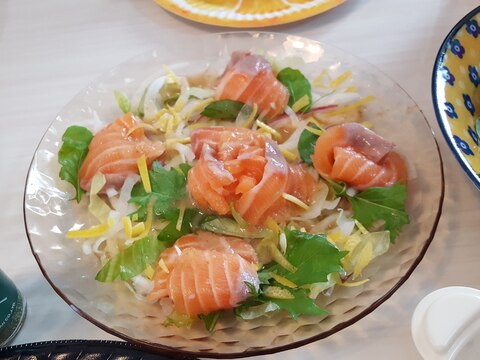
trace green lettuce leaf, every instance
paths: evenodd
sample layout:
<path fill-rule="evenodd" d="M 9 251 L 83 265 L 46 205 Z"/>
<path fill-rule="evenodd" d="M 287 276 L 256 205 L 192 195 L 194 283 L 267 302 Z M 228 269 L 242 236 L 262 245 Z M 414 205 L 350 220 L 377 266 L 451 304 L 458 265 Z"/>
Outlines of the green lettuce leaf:
<path fill-rule="evenodd" d="M 94 135 L 86 128 L 74 125 L 66 129 L 66 130 L 62 137 L 63 142 L 58 155 L 58 160 L 61 166 L 59 177 L 63 180 L 67 181 L 73 185 L 76 191 L 75 198 L 77 202 L 80 202 L 82 195 L 86 192 L 80 187 L 78 175 L 80 168 L 88 152 L 88 147 Z"/>
<path fill-rule="evenodd" d="M 329 312 L 326 310 L 317 306 L 314 299 L 309 298 L 306 293 L 305 289 L 288 289 L 294 295 L 295 299 L 268 299 L 268 301 L 277 305 L 281 309 L 288 311 L 292 318 L 296 320 L 299 315 L 311 315 L 320 316 L 327 315 Z"/>
<path fill-rule="evenodd" d="M 407 191 L 405 186 L 398 183 L 390 187 L 372 187 L 359 193 L 352 197 L 347 195 L 347 200 L 351 203 L 354 211 L 353 217 L 368 229 L 379 220 L 383 220 L 385 223 L 384 228 L 390 232 L 390 241 L 394 243 L 399 234 L 401 229 L 404 225 L 409 223 L 409 218 L 405 210 L 405 202 L 407 195 Z"/>
<path fill-rule="evenodd" d="M 137 275 L 142 273 L 148 265 L 155 263 L 159 255 L 166 247 L 156 239 L 149 236 L 136 241 L 130 246 L 122 251 L 107 262 L 97 274 L 95 280 L 102 282 L 111 282 L 120 277 L 121 280 L 126 281 Z"/>
<path fill-rule="evenodd" d="M 235 120 L 244 105 L 244 103 L 237 101 L 231 100 L 225 99 L 227 100 L 221 100 L 215 101 L 206 106 L 204 110 L 201 113 L 201 115 L 211 118 L 227 120 Z"/>
<path fill-rule="evenodd" d="M 343 271 L 340 261 L 347 253 L 340 251 L 326 239 L 326 234 L 312 234 L 294 230 L 285 229 L 285 233 L 287 241 L 286 259 L 298 269 L 293 273 L 276 264 L 269 268 L 269 271 L 273 271 L 293 282 L 298 286 L 321 282 L 326 282 L 328 274 Z"/>
<path fill-rule="evenodd" d="M 204 230 L 219 234 L 238 237 L 243 238 L 263 238 L 271 234 L 271 231 L 267 229 L 246 229 L 239 226 L 237 222 L 233 219 L 227 217 L 223 217 L 209 216 L 201 223 L 199 227 Z"/>
<path fill-rule="evenodd" d="M 300 109 L 300 112 L 305 112 L 310 110 L 312 102 L 311 85 L 307 78 L 298 70 L 287 67 L 283 69 L 278 73 L 277 78 L 282 84 L 286 86 L 288 90 L 290 95 L 288 105 L 291 106 L 297 101 L 304 96 L 307 95 L 309 99 L 309 104 Z"/>
<path fill-rule="evenodd" d="M 161 166 L 159 162 L 153 162 L 151 171 L 149 169 L 149 175 L 152 191 L 148 194 L 141 183 L 135 185 L 132 190 L 130 202 L 139 206 L 137 212 L 139 219 L 145 218 L 147 206 L 151 202 L 153 205 L 154 213 L 158 216 L 163 216 L 168 210 L 172 208 L 175 202 L 183 198 L 186 194 L 186 172 L 189 167 L 181 167 L 182 173 L 174 169 L 167 170 Z"/>

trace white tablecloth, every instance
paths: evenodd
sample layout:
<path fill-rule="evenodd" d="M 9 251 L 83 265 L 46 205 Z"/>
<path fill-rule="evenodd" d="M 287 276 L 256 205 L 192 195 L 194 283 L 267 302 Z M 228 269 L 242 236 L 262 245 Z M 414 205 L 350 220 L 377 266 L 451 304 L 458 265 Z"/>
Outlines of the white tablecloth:
<path fill-rule="evenodd" d="M 0 200 L 2 204 L 0 215 L 0 266 L 14 281 L 28 300 L 28 314 L 25 324 L 13 344 L 60 339 L 117 339 L 80 317 L 58 297 L 43 277 L 31 253 L 24 228 L 22 208 L 24 184 L 30 160 L 41 137 L 57 113 L 78 91 L 104 71 L 137 54 L 174 41 L 177 35 L 210 33 L 229 30 L 191 22 L 170 14 L 150 0 L 84 0 L 80 1 L 50 0 L 0 0 Z M 443 213 L 435 238 L 424 259 L 407 282 L 389 299 L 371 314 L 350 327 L 328 338 L 297 349 L 265 357 L 284 359 L 420 359 L 410 335 L 410 320 L 416 304 L 428 293 L 438 288 L 451 285 L 480 287 L 480 263 L 479 224 L 480 198 L 477 190 L 464 174 L 442 138 L 435 119 L 431 99 L 431 77 L 434 58 L 445 36 L 457 21 L 480 3 L 476 0 L 349 0 L 342 5 L 326 13 L 300 22 L 274 27 L 267 30 L 295 34 L 335 45 L 374 64 L 402 86 L 420 106 L 437 135 L 445 164 L 446 194 Z"/>

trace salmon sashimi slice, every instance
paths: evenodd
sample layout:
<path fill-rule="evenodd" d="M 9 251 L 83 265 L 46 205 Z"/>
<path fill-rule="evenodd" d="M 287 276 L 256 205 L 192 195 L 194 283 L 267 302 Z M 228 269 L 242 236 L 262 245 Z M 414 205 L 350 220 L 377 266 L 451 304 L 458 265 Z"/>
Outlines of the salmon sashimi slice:
<path fill-rule="evenodd" d="M 201 232 L 198 234 L 188 234 L 178 239 L 173 246 L 163 251 L 160 258 L 164 266 L 157 266 L 154 278 L 154 286 L 152 291 L 148 296 L 149 300 L 155 301 L 165 297 L 170 296 L 169 285 L 169 281 L 170 277 L 177 265 L 177 261 L 183 256 L 186 250 L 191 249 L 195 249 L 200 252 L 207 251 L 213 251 L 228 255 L 236 255 L 243 259 L 247 264 L 256 264 L 258 261 L 256 253 L 253 247 L 247 240 L 234 237 L 223 236 L 207 232 Z M 255 279 L 256 277 L 256 271 L 254 275 L 250 274 Z M 257 284 L 255 281 L 251 284 Z"/>
<path fill-rule="evenodd" d="M 268 217 L 276 201 L 280 199 L 287 185 L 289 169 L 288 165 L 283 155 L 275 142 L 249 129 L 237 128 L 212 127 L 195 130 L 191 135 L 192 148 L 199 159 L 189 172 L 187 186 L 193 200 L 201 210 L 212 211 L 223 216 L 232 212 L 229 204 L 233 203 L 234 207 L 250 225 L 259 225 Z"/>
<path fill-rule="evenodd" d="M 312 158 L 314 166 L 318 173 L 325 178 L 344 182 L 351 186 L 361 190 L 373 186 L 390 186 L 397 182 L 406 183 L 407 173 L 405 162 L 399 154 L 393 151 L 394 144 L 387 141 L 370 130 L 357 123 L 346 123 L 327 128 L 317 140 Z"/>
<path fill-rule="evenodd" d="M 159 141 L 151 141 L 145 134 L 143 128 L 137 127 L 137 123 L 132 114 L 128 113 L 122 118 L 117 119 L 98 132 L 93 138 L 89 146 L 89 150 L 80 168 L 79 173 L 80 185 L 84 190 L 89 191 L 92 179 L 95 174 L 99 172 L 105 175 L 106 179 L 106 183 L 105 188 L 112 187 L 117 188 L 121 187 L 124 181 L 129 174 L 138 173 L 137 160 L 144 154 L 148 166 L 162 155 L 165 149 L 164 144 Z"/>
<path fill-rule="evenodd" d="M 259 113 L 261 118 L 272 119 L 276 116 L 282 114 L 288 103 L 289 97 L 289 93 L 287 88 L 282 83 L 277 80 L 269 62 L 261 56 L 246 53 L 234 52 L 232 57 L 224 73 L 219 80 L 216 91 L 216 99 L 227 99 L 239 101 L 250 105 L 257 104 Z"/>
<path fill-rule="evenodd" d="M 257 289 L 259 285 L 259 281 L 255 266 L 237 254 L 229 254 L 212 250 L 200 250 L 193 248 L 187 248 L 177 260 L 175 266 L 168 279 L 168 295 L 173 302 L 176 313 L 191 315 L 208 314 L 213 311 L 233 308 L 249 296 L 249 292 L 246 282 L 251 284 Z"/>

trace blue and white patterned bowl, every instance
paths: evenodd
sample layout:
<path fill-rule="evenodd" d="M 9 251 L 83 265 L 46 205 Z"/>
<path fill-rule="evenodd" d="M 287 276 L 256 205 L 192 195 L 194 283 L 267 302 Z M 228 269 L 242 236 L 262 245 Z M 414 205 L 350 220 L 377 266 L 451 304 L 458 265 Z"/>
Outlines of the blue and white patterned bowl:
<path fill-rule="evenodd" d="M 480 5 L 459 21 L 446 37 L 438 53 L 435 63 L 432 81 L 432 91 L 434 107 L 439 125 L 452 151 L 466 173 L 476 186 L 480 189 L 480 149 L 479 145 L 480 119 Z"/>

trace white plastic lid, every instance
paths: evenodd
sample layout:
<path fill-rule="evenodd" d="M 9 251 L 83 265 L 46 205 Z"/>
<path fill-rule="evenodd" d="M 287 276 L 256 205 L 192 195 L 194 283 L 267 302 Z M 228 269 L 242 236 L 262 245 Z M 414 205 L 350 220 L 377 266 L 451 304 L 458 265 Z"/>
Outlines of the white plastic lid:
<path fill-rule="evenodd" d="M 480 359 L 480 290 L 466 287 L 447 287 L 432 292 L 419 302 L 413 314 L 411 331 L 414 342 L 419 352 L 424 359 L 448 360 L 453 359 L 461 360 L 474 359 Z"/>

